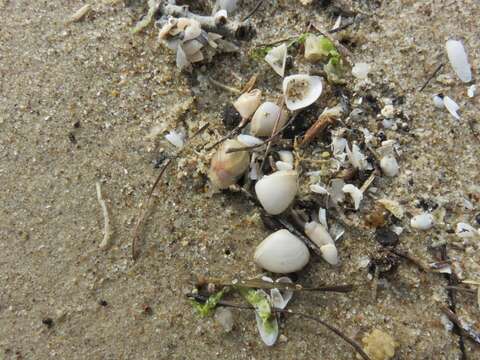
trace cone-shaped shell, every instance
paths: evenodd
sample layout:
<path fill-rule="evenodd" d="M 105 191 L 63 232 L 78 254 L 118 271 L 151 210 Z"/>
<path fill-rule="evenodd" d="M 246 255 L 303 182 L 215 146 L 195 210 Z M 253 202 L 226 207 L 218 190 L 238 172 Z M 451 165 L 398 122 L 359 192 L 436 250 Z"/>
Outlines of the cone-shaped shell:
<path fill-rule="evenodd" d="M 286 77 L 283 82 L 283 90 L 286 105 L 289 110 L 298 110 L 306 107 L 314 103 L 320 96 L 323 88 L 321 78 L 318 76 L 312 76 L 304 74 L 299 74 Z"/>
<path fill-rule="evenodd" d="M 214 187 L 221 189 L 226 188 L 234 184 L 249 167 L 250 160 L 248 151 L 240 151 L 231 153 L 227 153 L 227 149 L 245 147 L 242 143 L 236 140 L 226 140 L 212 158 L 211 164 L 208 176 Z"/>
<path fill-rule="evenodd" d="M 289 273 L 301 270 L 308 262 L 310 257 L 309 252 L 305 244 L 297 237 L 284 228 L 270 235 L 260 243 L 256 249 L 254 256 L 255 263 L 264 269 L 276 273 Z"/>
<path fill-rule="evenodd" d="M 333 244 L 328 244 L 320 247 L 321 255 L 322 253 L 322 258 L 330 264 L 333 265 L 337 265 L 338 263 L 338 252 L 335 245 Z"/>
<path fill-rule="evenodd" d="M 265 61 L 271 66 L 276 73 L 282 77 L 284 76 L 285 72 L 287 53 L 287 45 L 284 43 L 270 50 L 265 57 Z"/>
<path fill-rule="evenodd" d="M 255 191 L 258 199 L 264 208 L 269 214 L 276 215 L 281 213 L 287 209 L 293 201 L 298 190 L 298 175 L 296 171 L 292 170 L 286 170 L 282 171 L 278 171 L 270 175 L 266 175 L 255 184 Z"/>
<path fill-rule="evenodd" d="M 278 125 L 277 130 L 282 128 L 286 123 L 288 119 L 288 113 L 285 111 L 281 111 L 280 107 L 274 103 L 270 102 L 265 102 L 260 105 L 253 116 L 251 123 L 251 127 L 250 131 L 252 135 L 257 136 L 271 136 L 274 128 L 275 123 L 278 117 L 280 112 L 281 112 Z"/>
<path fill-rule="evenodd" d="M 257 89 L 254 89 L 249 92 L 242 94 L 233 104 L 234 108 L 241 114 L 242 118 L 247 119 L 251 117 L 255 112 L 260 105 L 261 101 L 261 91 Z"/>
<path fill-rule="evenodd" d="M 317 222 L 311 221 L 313 222 L 306 223 L 304 229 L 306 235 L 319 247 L 329 244 L 334 244 L 334 242 L 330 235 L 323 225 Z"/>

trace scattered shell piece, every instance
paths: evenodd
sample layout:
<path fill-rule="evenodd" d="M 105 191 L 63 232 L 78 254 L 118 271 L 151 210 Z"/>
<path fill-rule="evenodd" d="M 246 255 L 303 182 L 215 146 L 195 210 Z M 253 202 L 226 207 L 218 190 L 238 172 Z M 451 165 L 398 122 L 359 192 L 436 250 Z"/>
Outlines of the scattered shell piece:
<path fill-rule="evenodd" d="M 355 211 L 356 210 L 358 210 L 361 202 L 363 198 L 363 192 L 355 186 L 351 184 L 347 184 L 343 186 L 342 191 L 345 193 L 349 193 L 352 198 L 354 202 Z"/>
<path fill-rule="evenodd" d="M 103 249 L 107 248 L 109 246 L 112 233 L 112 231 L 110 225 L 110 221 L 108 212 L 107 207 L 102 195 L 101 186 L 100 182 L 96 182 L 96 187 L 97 199 L 101 207 L 103 216 L 104 218 L 104 236 L 102 241 L 99 246 Z"/>
<path fill-rule="evenodd" d="M 235 183 L 242 174 L 246 172 L 250 164 L 249 154 L 245 151 L 241 151 L 230 153 L 225 152 L 229 149 L 244 147 L 244 144 L 236 140 L 226 140 L 221 146 L 215 154 L 212 159 L 208 176 L 214 187 L 221 189 L 227 188 Z"/>
<path fill-rule="evenodd" d="M 241 114 L 242 118 L 247 119 L 251 117 L 255 112 L 260 105 L 262 92 L 258 89 L 254 89 L 249 92 L 242 94 L 233 104 L 234 108 Z"/>
<path fill-rule="evenodd" d="M 371 165 L 367 160 L 366 156 L 362 153 L 358 145 L 353 143 L 351 151 L 347 143 L 346 150 L 350 163 L 359 170 L 366 170 L 371 169 Z"/>
<path fill-rule="evenodd" d="M 284 76 L 287 56 L 287 45 L 284 43 L 272 49 L 267 53 L 265 57 L 265 61 L 271 66 L 276 73 L 282 77 Z"/>
<path fill-rule="evenodd" d="M 460 237 L 463 238 L 470 238 L 479 235 L 479 231 L 469 224 L 460 222 L 461 223 L 457 223 L 455 234 Z"/>
<path fill-rule="evenodd" d="M 232 331 L 234 323 L 232 311 L 228 308 L 224 307 L 217 307 L 215 311 L 214 318 L 222 327 L 227 333 Z"/>
<path fill-rule="evenodd" d="M 381 204 L 388 211 L 393 214 L 396 218 L 401 219 L 403 218 L 404 214 L 404 210 L 402 206 L 396 201 L 388 199 L 380 199 L 376 201 Z"/>
<path fill-rule="evenodd" d="M 384 174 L 389 177 L 394 177 L 398 175 L 399 171 L 399 166 L 397 161 L 393 155 L 389 154 L 381 158 L 380 162 L 380 166 L 382 170 L 383 174 Z"/>
<path fill-rule="evenodd" d="M 289 302 L 293 296 L 293 291 L 289 290 L 280 291 L 279 289 L 275 288 L 270 290 L 271 302 L 273 306 L 274 307 L 280 309 L 285 309 Z M 279 283 L 286 283 L 290 284 L 293 283 L 291 279 L 287 277 L 280 277 L 274 282 Z"/>
<path fill-rule="evenodd" d="M 327 244 L 320 247 L 321 255 L 322 253 L 322 258 L 331 265 L 337 265 L 339 261 L 338 256 L 338 252 L 336 246 L 333 244 Z"/>
<path fill-rule="evenodd" d="M 370 65 L 366 63 L 357 63 L 353 66 L 352 71 L 352 75 L 357 78 L 363 80 L 367 78 L 370 70 Z"/>
<path fill-rule="evenodd" d="M 277 317 L 273 314 L 266 322 L 260 315 L 261 311 L 264 310 L 260 307 L 255 309 L 255 316 L 258 330 L 261 338 L 264 343 L 268 346 L 273 346 L 277 339 L 279 333 Z M 262 294 L 270 303 L 271 301 L 270 296 L 262 290 L 257 290 L 257 294 L 258 293 Z"/>
<path fill-rule="evenodd" d="M 477 87 L 476 86 L 474 83 L 473 85 L 469 86 L 467 90 L 467 94 L 469 98 L 473 98 L 475 96 Z"/>
<path fill-rule="evenodd" d="M 92 6 L 90 4 L 86 4 L 75 12 L 73 15 L 71 15 L 67 22 L 67 23 L 71 23 L 80 21 L 81 20 L 92 10 Z"/>
<path fill-rule="evenodd" d="M 428 213 L 423 213 L 413 217 L 410 222 L 411 226 L 414 228 L 421 230 L 427 230 L 433 227 L 434 225 L 434 218 L 432 214 Z"/>
<path fill-rule="evenodd" d="M 278 172 L 279 171 L 293 170 L 293 165 L 290 163 L 285 162 L 281 161 L 276 161 L 275 164 L 277 168 Z"/>
<path fill-rule="evenodd" d="M 276 215 L 280 214 L 288 208 L 294 199 L 298 190 L 298 173 L 293 170 L 288 171 L 278 171 L 264 177 L 255 184 L 255 191 L 258 199 L 264 208 L 269 214 Z"/>
<path fill-rule="evenodd" d="M 444 96 L 443 100 L 444 102 L 444 104 L 447 109 L 454 118 L 458 120 L 460 119 L 460 117 L 457 112 L 460 108 L 456 102 L 449 97 L 448 96 Z"/>
<path fill-rule="evenodd" d="M 270 235 L 257 246 L 254 256 L 255 263 L 264 269 L 276 273 L 289 273 L 301 270 L 308 262 L 310 257 L 307 246 L 298 238 L 287 230 L 285 228 Z"/>
<path fill-rule="evenodd" d="M 318 184 L 314 184 L 310 185 L 310 190 L 315 193 L 322 194 L 329 194 L 328 190 L 322 185 Z"/>
<path fill-rule="evenodd" d="M 445 106 L 443 99 L 443 95 L 439 94 L 435 94 L 432 98 L 435 106 L 440 109 L 443 109 Z"/>
<path fill-rule="evenodd" d="M 244 146 L 253 146 L 260 145 L 264 143 L 263 140 L 260 139 L 254 136 L 243 134 L 241 134 L 237 136 L 237 140 L 242 143 L 246 145 Z"/>
<path fill-rule="evenodd" d="M 464 82 L 469 82 L 472 80 L 471 67 L 469 63 L 467 55 L 462 42 L 455 40 L 447 40 L 446 45 L 447 55 L 451 65 L 457 76 Z"/>
<path fill-rule="evenodd" d="M 319 223 L 313 221 L 305 224 L 304 229 L 306 235 L 319 247 L 329 244 L 334 244 L 334 241 L 324 226 Z"/>
<path fill-rule="evenodd" d="M 184 146 L 185 136 L 183 133 L 172 130 L 166 135 L 165 136 L 166 140 L 170 142 L 173 145 L 178 148 L 182 148 Z"/>
<path fill-rule="evenodd" d="M 289 110 L 298 110 L 306 107 L 312 104 L 320 97 L 323 88 L 321 78 L 318 76 L 312 76 L 304 74 L 299 74 L 286 77 L 283 81 L 283 93 L 285 97 L 285 101 L 286 105 Z"/>
<path fill-rule="evenodd" d="M 278 153 L 279 156 L 281 161 L 292 164 L 292 167 L 294 162 L 294 157 L 292 152 L 287 150 L 282 150 L 278 151 Z"/>
<path fill-rule="evenodd" d="M 364 347 L 365 352 L 370 356 L 372 360 L 389 360 L 393 358 L 395 354 L 395 350 L 397 345 L 393 338 L 388 334 L 378 329 L 374 329 L 371 333 L 367 334 L 362 340 Z"/>
<path fill-rule="evenodd" d="M 278 105 L 272 102 L 263 102 L 258 108 L 255 112 L 252 119 L 251 124 L 250 131 L 252 135 L 259 136 L 271 136 L 276 122 L 277 118 L 279 118 L 277 129 L 281 129 L 286 123 L 288 119 L 288 115 L 287 111 L 282 111 Z"/>

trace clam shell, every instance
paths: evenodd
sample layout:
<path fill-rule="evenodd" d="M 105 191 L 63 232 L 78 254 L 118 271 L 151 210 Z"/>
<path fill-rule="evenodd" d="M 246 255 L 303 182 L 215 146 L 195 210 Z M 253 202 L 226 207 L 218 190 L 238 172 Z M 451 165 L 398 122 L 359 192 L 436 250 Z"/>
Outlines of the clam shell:
<path fill-rule="evenodd" d="M 284 43 L 270 50 L 265 57 L 265 61 L 271 66 L 276 73 L 282 77 L 284 76 L 285 72 L 286 61 L 287 55 L 287 45 Z"/>
<path fill-rule="evenodd" d="M 241 114 L 242 118 L 247 119 L 251 117 L 255 112 L 260 105 L 261 101 L 261 91 L 257 89 L 254 89 L 249 92 L 242 94 L 233 104 L 234 108 Z"/>
<path fill-rule="evenodd" d="M 265 102 L 261 104 L 255 112 L 252 119 L 250 131 L 252 135 L 257 136 L 271 136 L 274 128 L 275 123 L 279 114 L 281 110 L 279 106 L 272 102 Z M 288 115 L 286 111 L 282 111 L 280 116 L 278 125 L 277 129 L 281 129 L 286 123 L 288 119 Z"/>
<path fill-rule="evenodd" d="M 305 244 L 297 237 L 284 228 L 270 235 L 261 242 L 256 249 L 254 256 L 255 263 L 264 269 L 276 273 L 289 273 L 301 270 L 308 262 L 310 257 L 309 252 Z"/>
<path fill-rule="evenodd" d="M 226 140 L 212 158 L 211 164 L 208 176 L 214 187 L 221 189 L 226 188 L 234 184 L 249 167 L 250 163 L 249 154 L 247 151 L 241 151 L 230 153 L 226 153 L 227 150 L 231 148 L 237 148 L 244 147 L 244 144 L 236 140 Z"/>
<path fill-rule="evenodd" d="M 285 170 L 281 171 L 278 171 L 270 175 L 266 175 L 255 184 L 255 191 L 258 199 L 264 208 L 269 214 L 276 215 L 281 213 L 287 209 L 293 201 L 298 190 L 298 173 L 293 170 Z"/>
<path fill-rule="evenodd" d="M 462 42 L 454 40 L 448 40 L 446 43 L 446 49 L 448 58 L 453 69 L 459 78 L 464 82 L 469 82 L 472 80 L 471 67 L 468 61 L 468 58 L 463 45 Z"/>
<path fill-rule="evenodd" d="M 313 222 L 306 223 L 304 229 L 305 233 L 319 248 L 325 245 L 330 244 L 334 244 L 334 241 L 324 226 L 319 223 L 312 221 Z"/>
<path fill-rule="evenodd" d="M 322 82 L 320 76 L 312 76 L 304 74 L 299 74 L 286 77 L 283 82 L 283 93 L 285 97 L 285 101 L 286 105 L 289 110 L 298 110 L 306 107 L 314 103 L 321 95 L 323 88 Z"/>

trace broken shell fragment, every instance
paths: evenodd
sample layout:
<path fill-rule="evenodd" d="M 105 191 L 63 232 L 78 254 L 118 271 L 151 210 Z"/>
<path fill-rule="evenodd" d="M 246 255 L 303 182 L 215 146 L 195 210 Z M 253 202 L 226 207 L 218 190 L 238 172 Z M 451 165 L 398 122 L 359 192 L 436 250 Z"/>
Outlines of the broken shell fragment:
<path fill-rule="evenodd" d="M 212 158 L 211 164 L 208 176 L 214 187 L 221 189 L 226 188 L 234 184 L 249 167 L 250 162 L 249 157 L 249 153 L 246 151 L 239 151 L 230 153 L 226 153 L 228 149 L 244 147 L 244 144 L 236 140 L 226 140 Z"/>
<path fill-rule="evenodd" d="M 432 214 L 428 213 L 424 213 L 417 215 L 412 218 L 410 223 L 413 228 L 421 230 L 427 230 L 433 227 L 434 223 L 434 218 Z"/>
<path fill-rule="evenodd" d="M 276 73 L 282 77 L 284 76 L 285 72 L 286 61 L 287 55 L 287 45 L 284 43 L 272 49 L 267 53 L 265 57 L 265 61 L 271 66 Z"/>
<path fill-rule="evenodd" d="M 271 136 L 273 131 L 276 120 L 279 118 L 277 129 L 281 129 L 286 123 L 288 119 L 288 115 L 286 111 L 282 111 L 279 106 L 272 102 L 265 102 L 260 105 L 253 116 L 251 123 L 251 134 L 255 136 Z"/>
<path fill-rule="evenodd" d="M 264 269 L 276 273 L 289 273 L 301 270 L 309 261 L 310 255 L 306 245 L 297 237 L 284 228 L 270 235 L 261 242 L 256 249 L 254 256 L 255 263 Z"/>
<path fill-rule="evenodd" d="M 457 76 L 464 82 L 469 82 L 472 80 L 471 67 L 468 61 L 468 58 L 463 45 L 462 42 L 454 40 L 447 40 L 446 45 L 447 55 L 451 65 Z"/>
<path fill-rule="evenodd" d="M 362 80 L 366 79 L 370 70 L 370 68 L 369 64 L 365 63 L 357 63 L 353 66 L 352 71 L 352 75 L 356 78 Z"/>
<path fill-rule="evenodd" d="M 462 238 L 470 238 L 479 235 L 479 231 L 469 224 L 460 222 L 461 223 L 457 223 L 455 234 L 458 236 Z"/>
<path fill-rule="evenodd" d="M 398 175 L 399 171 L 399 166 L 397 161 L 393 155 L 388 154 L 380 159 L 380 166 L 382 170 L 383 174 L 384 174 L 389 177 L 394 177 Z"/>
<path fill-rule="evenodd" d="M 444 96 L 443 101 L 445 106 L 450 113 L 454 118 L 458 120 L 460 119 L 460 114 L 459 116 L 458 111 L 460 108 L 456 102 L 449 97 L 448 96 Z"/>
<path fill-rule="evenodd" d="M 347 184 L 343 186 L 342 191 L 345 193 L 349 193 L 352 198 L 354 202 L 355 211 L 359 209 L 360 203 L 363 198 L 363 192 L 355 186 L 351 184 Z"/>
<path fill-rule="evenodd" d="M 269 214 L 276 215 L 280 214 L 288 208 L 294 199 L 298 190 L 298 173 L 293 170 L 284 170 L 282 171 L 278 171 L 264 177 L 255 184 L 255 191 L 258 199 L 264 208 Z"/>
<path fill-rule="evenodd" d="M 305 234 L 320 248 L 325 245 L 330 244 L 334 244 L 334 242 L 330 235 L 323 225 L 317 222 L 313 221 L 305 224 L 304 229 Z"/>
<path fill-rule="evenodd" d="M 331 265 L 337 265 L 338 263 L 338 252 L 336 246 L 333 244 L 327 244 L 320 247 L 320 251 L 323 259 Z"/>
<path fill-rule="evenodd" d="M 298 110 L 306 107 L 312 104 L 320 97 L 323 88 L 321 78 L 318 76 L 312 76 L 304 74 L 299 74 L 286 77 L 283 82 L 283 90 L 286 105 L 289 110 Z"/>
<path fill-rule="evenodd" d="M 440 109 L 444 108 L 445 106 L 443 99 L 443 95 L 439 94 L 435 94 L 432 98 L 435 106 Z"/>
<path fill-rule="evenodd" d="M 260 105 L 262 92 L 258 89 L 254 89 L 249 92 L 242 94 L 233 104 L 234 108 L 241 114 L 242 118 L 247 119 L 251 117 L 255 112 Z"/>

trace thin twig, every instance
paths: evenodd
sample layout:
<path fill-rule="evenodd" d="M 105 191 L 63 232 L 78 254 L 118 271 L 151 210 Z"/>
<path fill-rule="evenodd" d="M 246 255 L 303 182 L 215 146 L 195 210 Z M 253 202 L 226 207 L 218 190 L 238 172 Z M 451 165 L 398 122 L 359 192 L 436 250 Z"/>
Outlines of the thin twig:
<path fill-rule="evenodd" d="M 419 267 L 422 270 L 427 273 L 432 272 L 431 268 L 426 265 L 420 260 L 404 251 L 395 248 L 393 249 L 387 250 L 403 258 L 408 260 Z"/>
<path fill-rule="evenodd" d="M 97 198 L 102 210 L 103 215 L 104 219 L 104 236 L 102 241 L 99 246 L 103 249 L 107 247 L 109 244 L 112 233 L 111 229 L 110 224 L 109 216 L 106 204 L 102 196 L 101 188 L 101 184 L 97 180 L 96 184 L 96 188 Z"/>
<path fill-rule="evenodd" d="M 233 87 L 226 85 L 216 80 L 211 77 L 208 77 L 208 80 L 214 85 L 222 89 L 238 95 L 242 93 L 242 91 Z"/>
<path fill-rule="evenodd" d="M 451 321 L 460 329 L 471 339 L 475 342 L 475 343 L 480 344 L 480 333 L 477 331 L 471 326 L 462 322 L 458 316 L 450 309 L 446 306 L 442 305 L 441 309 L 449 319 Z"/>
<path fill-rule="evenodd" d="M 351 21 L 344 24 L 345 25 L 339 26 L 340 27 L 334 29 L 328 30 L 328 33 L 332 34 L 335 33 L 342 31 L 346 29 L 352 25 L 355 24 L 356 20 L 351 20 Z"/>
<path fill-rule="evenodd" d="M 429 77 L 422 86 L 419 90 L 419 92 L 422 92 L 430 82 L 437 74 L 442 68 L 445 64 L 443 63 L 441 63 Z"/>
<path fill-rule="evenodd" d="M 238 126 L 232 130 L 223 137 L 217 141 L 213 144 L 205 148 L 205 150 L 209 151 L 225 141 L 239 133 L 248 123 L 250 119 L 242 119 Z"/>
<path fill-rule="evenodd" d="M 185 145 L 183 148 L 178 151 L 175 155 L 168 159 L 164 162 L 156 179 L 147 196 L 147 198 L 140 208 L 139 213 L 136 224 L 133 231 L 132 248 L 132 259 L 135 260 L 138 258 L 138 253 L 137 246 L 140 236 L 140 229 L 143 222 L 148 209 L 150 208 L 152 196 L 155 189 L 160 181 L 161 178 L 164 173 L 173 160 L 179 157 L 186 147 Z M 203 132 L 210 124 L 205 124 L 192 135 L 190 141 Z"/>
<path fill-rule="evenodd" d="M 305 318 L 316 322 L 320 324 L 328 329 L 354 348 L 357 353 L 365 360 L 371 360 L 371 359 L 357 342 L 346 335 L 339 329 L 332 325 L 331 325 L 324 320 L 318 317 L 303 313 L 299 312 L 295 312 L 289 309 L 284 309 L 272 308 L 271 310 L 276 313 L 290 314 L 294 316 Z M 221 300 L 217 304 L 217 306 L 221 306 L 234 308 L 246 310 L 255 310 L 253 306 L 237 304 L 229 301 Z M 196 294 L 187 294 L 187 297 L 192 298 L 198 301 L 205 302 L 208 298 L 204 296 Z"/>
<path fill-rule="evenodd" d="M 263 4 L 264 0 L 259 0 L 251 12 L 246 15 L 241 21 L 244 22 L 249 19 L 249 18 L 255 14 L 255 13 L 260 7 Z"/>

